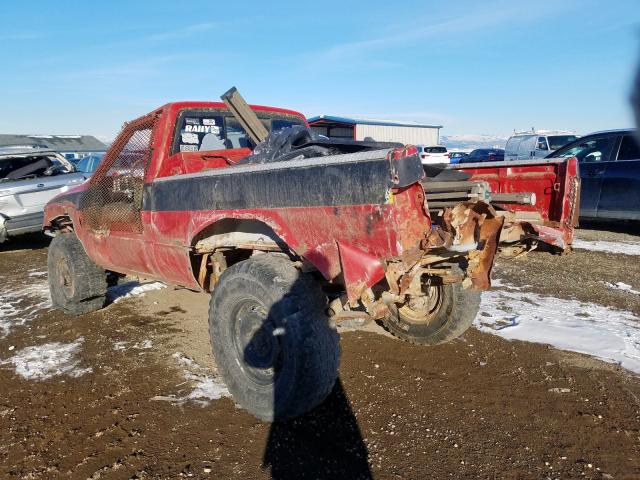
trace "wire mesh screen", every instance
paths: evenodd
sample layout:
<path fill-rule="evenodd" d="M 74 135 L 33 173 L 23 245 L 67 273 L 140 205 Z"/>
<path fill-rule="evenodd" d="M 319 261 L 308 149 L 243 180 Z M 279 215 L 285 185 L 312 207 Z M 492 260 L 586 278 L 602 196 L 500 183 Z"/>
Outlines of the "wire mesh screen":
<path fill-rule="evenodd" d="M 151 157 L 151 141 L 156 115 L 149 115 L 126 125 L 112 146 L 104 160 L 94 175 L 88 188 L 83 195 L 80 205 L 86 227 L 95 231 L 109 231 L 142 232 L 141 212 L 145 173 Z"/>

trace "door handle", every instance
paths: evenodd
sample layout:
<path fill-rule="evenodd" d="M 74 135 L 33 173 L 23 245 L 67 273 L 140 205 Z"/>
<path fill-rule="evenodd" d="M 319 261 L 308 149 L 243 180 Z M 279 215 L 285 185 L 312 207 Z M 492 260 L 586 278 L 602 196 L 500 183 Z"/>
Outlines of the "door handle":
<path fill-rule="evenodd" d="M 44 188 L 45 184 L 43 183 L 39 183 L 38 185 L 37 183 L 37 188 Z"/>

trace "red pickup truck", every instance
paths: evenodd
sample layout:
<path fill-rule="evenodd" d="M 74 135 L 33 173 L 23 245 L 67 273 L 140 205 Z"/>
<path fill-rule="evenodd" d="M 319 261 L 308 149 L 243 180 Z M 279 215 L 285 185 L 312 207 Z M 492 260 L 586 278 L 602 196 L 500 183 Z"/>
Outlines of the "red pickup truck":
<path fill-rule="evenodd" d="M 339 345 L 334 322 L 379 319 L 397 336 L 419 344 L 436 344 L 460 336 L 471 324 L 479 308 L 480 290 L 490 288 L 490 273 L 505 217 L 484 201 L 460 201 L 431 217 L 423 186 L 424 172 L 415 147 L 391 147 L 369 142 L 316 140 L 297 141 L 286 155 L 256 162 L 256 152 L 240 121 L 222 102 L 184 102 L 168 104 L 125 125 L 91 180 L 53 199 L 45 209 L 44 230 L 53 236 L 48 259 L 50 289 L 54 306 L 74 315 L 103 307 L 108 284 L 117 275 L 132 274 L 211 293 L 209 320 L 211 342 L 218 365 L 236 401 L 261 419 L 280 420 L 301 415 L 321 402 L 331 390 L 337 376 Z M 283 128 L 304 129 L 306 119 L 298 112 L 252 105 L 252 110 L 272 136 Z"/>

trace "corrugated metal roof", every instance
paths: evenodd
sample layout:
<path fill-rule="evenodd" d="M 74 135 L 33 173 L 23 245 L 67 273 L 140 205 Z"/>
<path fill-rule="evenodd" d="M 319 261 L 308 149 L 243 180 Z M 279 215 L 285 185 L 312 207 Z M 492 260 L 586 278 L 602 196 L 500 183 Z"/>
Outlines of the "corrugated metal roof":
<path fill-rule="evenodd" d="M 422 124 L 415 122 L 393 122 L 384 120 L 360 119 L 328 115 L 320 115 L 314 117 L 308 118 L 307 121 L 310 124 L 323 120 L 329 122 L 333 122 L 354 125 L 358 124 L 365 125 L 397 126 L 424 128 L 443 128 L 442 125 L 432 125 Z"/>
<path fill-rule="evenodd" d="M 26 135 L 0 134 L 0 147 L 18 145 L 23 146 L 27 146 L 31 145 L 48 148 L 60 152 L 82 152 L 107 151 L 107 146 L 102 142 L 93 136 L 87 135 Z"/>

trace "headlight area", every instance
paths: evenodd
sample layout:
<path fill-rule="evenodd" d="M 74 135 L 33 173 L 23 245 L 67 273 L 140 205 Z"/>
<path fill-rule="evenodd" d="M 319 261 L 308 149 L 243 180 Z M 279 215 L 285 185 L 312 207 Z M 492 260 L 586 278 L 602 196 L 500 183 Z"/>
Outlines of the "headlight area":
<path fill-rule="evenodd" d="M 7 232 L 5 224 L 7 218 L 0 214 L 0 243 L 2 243 L 6 240 L 7 236 Z"/>

